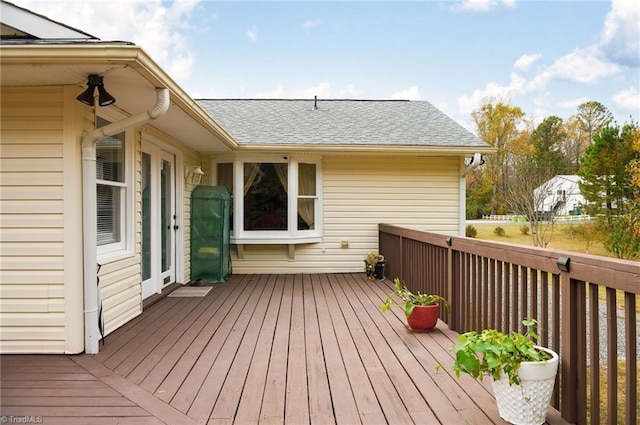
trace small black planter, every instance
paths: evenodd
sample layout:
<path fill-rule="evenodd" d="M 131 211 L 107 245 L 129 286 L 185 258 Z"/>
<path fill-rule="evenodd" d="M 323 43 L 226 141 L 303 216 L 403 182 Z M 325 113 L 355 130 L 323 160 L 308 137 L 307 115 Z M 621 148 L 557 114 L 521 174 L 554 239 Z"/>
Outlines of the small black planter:
<path fill-rule="evenodd" d="M 386 261 L 380 261 L 376 263 L 374 270 L 372 274 L 375 278 L 377 280 L 381 280 L 379 281 L 385 280 L 385 276 L 384 274 Z"/>

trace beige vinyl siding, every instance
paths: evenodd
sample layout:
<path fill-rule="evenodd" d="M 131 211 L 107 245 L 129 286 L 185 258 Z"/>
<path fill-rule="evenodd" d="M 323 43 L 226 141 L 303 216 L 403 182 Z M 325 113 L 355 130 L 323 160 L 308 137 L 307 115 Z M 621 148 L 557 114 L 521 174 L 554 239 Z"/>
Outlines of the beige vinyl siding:
<path fill-rule="evenodd" d="M 109 262 L 104 262 L 99 274 L 100 280 L 101 294 L 103 311 L 105 336 L 112 332 L 132 319 L 142 312 L 140 255 L 137 255 Z"/>
<path fill-rule="evenodd" d="M 289 259 L 287 245 L 244 245 L 244 259 L 237 259 L 236 250 L 232 248 L 233 273 L 300 273 L 323 272 L 349 272 L 362 270 L 365 253 L 378 249 L 378 223 L 388 223 L 457 235 L 459 224 L 460 159 L 456 157 L 419 158 L 415 157 L 390 157 L 326 156 L 323 161 L 323 212 L 324 226 L 322 243 L 296 245 L 295 250 L 295 261 Z M 348 248 L 342 248 L 342 241 L 348 242 Z"/>
<path fill-rule="evenodd" d="M 193 191 L 197 186 L 183 180 L 184 186 L 183 208 L 184 214 L 183 221 L 184 231 L 183 235 L 184 257 L 184 278 L 183 282 L 186 283 L 190 281 L 190 256 L 191 248 L 190 244 L 191 214 L 191 196 Z M 202 164 L 200 155 L 195 155 L 195 152 L 188 152 L 184 157 L 184 162 L 185 169 L 190 166 Z M 205 175 L 203 176 L 201 184 L 203 185 L 207 184 L 208 178 L 207 178 L 210 173 L 210 170 L 205 170 L 205 166 L 202 166 Z"/>
<path fill-rule="evenodd" d="M 0 152 L 0 353 L 61 353 L 82 351 L 77 327 L 69 326 L 69 322 L 78 322 L 78 315 L 69 310 L 75 307 L 67 302 L 68 291 L 81 276 L 81 258 L 73 258 L 80 270 L 70 268 L 70 258 L 77 254 L 81 240 L 77 235 L 79 219 L 81 213 L 67 197 L 76 193 L 73 187 L 68 187 L 69 179 L 75 179 L 79 171 L 79 152 L 68 157 L 66 143 L 75 150 L 77 138 L 75 128 L 66 128 L 65 113 L 74 116 L 74 107 L 67 99 L 69 89 L 62 87 L 39 87 L 19 88 L 1 88 Z"/>

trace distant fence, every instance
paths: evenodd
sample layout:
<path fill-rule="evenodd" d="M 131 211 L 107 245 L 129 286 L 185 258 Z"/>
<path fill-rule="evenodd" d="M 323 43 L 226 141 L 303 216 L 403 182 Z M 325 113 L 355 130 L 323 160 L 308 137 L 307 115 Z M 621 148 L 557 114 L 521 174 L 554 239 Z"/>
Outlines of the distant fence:
<path fill-rule="evenodd" d="M 528 221 L 526 217 L 521 215 L 483 215 L 481 220 L 494 221 L 517 222 L 526 222 Z M 554 217 L 554 221 L 559 222 L 580 222 L 589 221 L 593 218 L 589 215 L 584 214 L 580 215 L 568 215 L 558 216 Z"/>
<path fill-rule="evenodd" d="M 379 252 L 386 257 L 386 276 L 401 278 L 410 290 L 443 295 L 451 302 L 451 310 L 441 309 L 441 319 L 459 333 L 487 328 L 494 328 L 506 333 L 525 330 L 521 322 L 522 318 L 534 317 L 539 323 L 539 344 L 550 348 L 560 354 L 561 365 L 552 403 L 569 423 L 587 424 L 587 404 L 590 404 L 589 424 L 617 423 L 615 416 L 619 405 L 623 407 L 625 424 L 636 424 L 638 419 L 638 347 L 640 276 L 640 263 L 576 253 L 431 233 L 379 224 Z M 601 390 L 601 382 L 605 378 L 608 382 L 606 393 Z M 606 407 L 601 411 L 601 399 Z"/>

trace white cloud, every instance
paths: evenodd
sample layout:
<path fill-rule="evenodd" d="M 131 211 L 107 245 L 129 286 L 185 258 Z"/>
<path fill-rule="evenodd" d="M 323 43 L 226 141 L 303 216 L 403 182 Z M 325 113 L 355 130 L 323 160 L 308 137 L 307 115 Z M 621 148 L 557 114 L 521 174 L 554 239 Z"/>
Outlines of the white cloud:
<path fill-rule="evenodd" d="M 186 34 L 189 24 L 189 20 L 200 0 L 175 0 L 170 3 L 160 0 L 132 1 L 120 1 L 109 7 L 97 7 L 95 2 L 25 0 L 11 0 L 14 4 L 93 35 L 105 41 L 119 40 L 132 42 L 140 46 L 156 61 L 164 68 L 171 71 L 173 76 L 178 78 L 190 76 L 193 63 L 193 57 Z"/>
<path fill-rule="evenodd" d="M 601 78 L 615 74 L 620 71 L 620 67 L 616 64 L 605 61 L 600 58 L 597 51 L 594 47 L 590 47 L 583 49 L 576 49 L 571 53 L 561 57 L 552 64 L 541 71 L 529 84 L 530 89 L 537 90 L 545 87 L 550 80 L 562 80 L 583 83 L 591 83 L 596 81 Z"/>
<path fill-rule="evenodd" d="M 359 90 L 356 89 L 355 85 L 351 84 L 349 84 L 340 90 L 340 97 L 345 98 L 357 98 L 361 94 Z"/>
<path fill-rule="evenodd" d="M 456 10 L 471 11 L 485 12 L 490 10 L 496 7 L 501 2 L 504 6 L 512 8 L 516 6 L 516 0 L 504 0 L 500 1 L 492 0 L 464 0 L 460 3 L 455 5 L 454 8 Z"/>
<path fill-rule="evenodd" d="M 410 88 L 396 92 L 391 95 L 391 99 L 404 100 L 420 100 L 420 95 L 419 90 L 417 86 L 411 86 Z"/>
<path fill-rule="evenodd" d="M 258 27 L 257 26 L 253 26 L 248 30 L 246 31 L 246 35 L 249 40 L 253 42 L 257 41 L 258 29 Z"/>
<path fill-rule="evenodd" d="M 506 87 L 493 82 L 488 83 L 484 89 L 477 89 L 469 96 L 464 95 L 457 98 L 457 102 L 460 115 L 467 116 L 474 110 L 480 106 L 488 99 L 500 99 L 507 100 L 514 96 L 525 92 L 525 79 L 513 71 L 510 77 L 511 81 Z"/>
<path fill-rule="evenodd" d="M 528 55 L 526 54 L 517 59 L 513 66 L 515 70 L 516 69 L 524 71 L 528 70 L 530 66 L 541 58 L 541 54 L 536 54 Z"/>
<path fill-rule="evenodd" d="M 601 39 L 598 47 L 601 50 L 602 54 L 612 61 L 626 66 L 635 67 L 640 66 L 640 24 L 640 4 L 635 0 L 612 0 L 612 9 L 607 15 L 601 35 Z"/>
<path fill-rule="evenodd" d="M 332 97 L 331 92 L 331 85 L 327 82 L 321 82 L 314 86 L 306 89 L 298 90 L 294 93 L 294 98 L 313 98 L 314 96 L 318 96 L 318 98 L 322 98 L 327 99 Z"/>
<path fill-rule="evenodd" d="M 589 101 L 589 99 L 585 97 L 581 97 L 581 98 L 566 100 L 567 101 L 558 102 L 558 105 L 564 108 L 569 109 L 577 109 L 578 106 L 588 101 Z"/>
<path fill-rule="evenodd" d="M 613 96 L 613 100 L 616 105 L 623 109 L 631 111 L 638 113 L 640 106 L 640 92 L 634 87 L 632 87 L 627 90 L 623 90 L 619 92 Z"/>
<path fill-rule="evenodd" d="M 320 20 L 314 20 L 312 21 L 307 21 L 302 24 L 302 27 L 307 30 L 309 30 L 315 27 L 317 27 L 321 25 L 322 21 Z"/>
<path fill-rule="evenodd" d="M 259 99 L 280 99 L 285 98 L 284 90 L 282 86 L 279 86 L 274 89 L 269 91 L 267 91 L 259 92 L 254 95 L 254 98 Z"/>

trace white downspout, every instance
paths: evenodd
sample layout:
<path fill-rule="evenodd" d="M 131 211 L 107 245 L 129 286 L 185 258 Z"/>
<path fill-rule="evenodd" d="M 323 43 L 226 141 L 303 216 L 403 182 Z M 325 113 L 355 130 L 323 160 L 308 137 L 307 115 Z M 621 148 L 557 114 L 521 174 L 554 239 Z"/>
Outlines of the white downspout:
<path fill-rule="evenodd" d="M 94 354 L 99 352 L 98 303 L 97 270 L 97 236 L 96 173 L 96 144 L 99 139 L 117 134 L 127 129 L 158 118 L 166 113 L 170 104 L 169 90 L 165 88 L 157 88 L 157 102 L 153 108 L 138 114 L 93 130 L 85 135 L 82 140 L 82 176 L 83 204 L 83 235 L 84 309 L 85 353 Z"/>
<path fill-rule="evenodd" d="M 485 162 L 480 153 L 474 153 L 474 155 L 469 159 L 465 169 L 463 170 L 461 174 L 459 191 L 460 195 L 459 202 L 460 207 L 459 224 L 459 236 L 465 236 L 466 220 L 466 176 Z"/>

